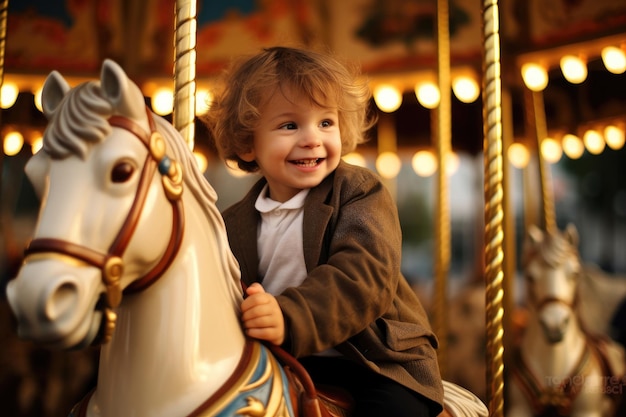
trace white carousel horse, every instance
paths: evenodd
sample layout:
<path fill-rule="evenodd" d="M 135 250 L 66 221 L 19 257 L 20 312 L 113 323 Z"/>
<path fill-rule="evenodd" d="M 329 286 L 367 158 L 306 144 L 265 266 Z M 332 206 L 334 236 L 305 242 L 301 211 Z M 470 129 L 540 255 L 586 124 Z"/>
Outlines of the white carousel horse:
<path fill-rule="evenodd" d="M 194 157 L 181 137 L 169 123 L 146 109 L 141 91 L 112 60 L 104 61 L 100 82 L 90 81 L 71 89 L 61 75 L 53 71 L 45 82 L 42 97 L 44 112 L 50 121 L 44 137 L 43 149 L 28 162 L 26 171 L 43 203 L 34 237 L 26 250 L 24 263 L 15 279 L 8 284 L 7 295 L 17 321 L 20 336 L 54 348 L 82 348 L 102 339 L 97 387 L 70 415 L 95 417 L 134 416 L 266 416 L 327 415 L 327 407 L 319 407 L 312 381 L 298 371 L 297 361 L 282 367 L 271 349 L 244 336 L 239 320 L 239 305 L 242 299 L 238 264 L 230 250 L 222 218 L 215 205 L 216 194 L 196 166 Z M 446 413 L 458 417 L 487 416 L 485 405 L 463 388 L 445 382 Z"/>
<path fill-rule="evenodd" d="M 592 264 L 584 264 L 580 277 L 579 286 L 580 316 L 585 326 L 591 329 L 595 332 L 614 338 L 619 335 L 619 329 L 615 328 L 612 322 L 620 305 L 626 301 L 626 276 L 620 275 L 612 275 L 605 272 L 596 265 Z"/>
<path fill-rule="evenodd" d="M 574 226 L 570 224 L 565 231 L 547 234 L 534 226 L 529 229 L 523 257 L 523 263 L 527 288 L 528 321 L 514 354 L 507 403 L 508 417 L 541 416 L 545 415 L 568 416 L 604 417 L 614 415 L 616 402 L 621 400 L 624 372 L 624 353 L 622 347 L 608 338 L 590 333 L 581 323 L 578 311 L 578 283 L 582 268 L 577 250 L 578 235 Z"/>

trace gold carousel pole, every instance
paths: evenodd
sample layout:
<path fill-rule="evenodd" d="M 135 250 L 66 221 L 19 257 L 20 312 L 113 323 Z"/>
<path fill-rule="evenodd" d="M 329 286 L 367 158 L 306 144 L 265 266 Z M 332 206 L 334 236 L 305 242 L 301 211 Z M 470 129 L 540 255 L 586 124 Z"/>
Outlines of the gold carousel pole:
<path fill-rule="evenodd" d="M 174 100 L 173 125 L 182 135 L 191 149 L 194 148 L 195 123 L 196 77 L 196 36 L 197 32 L 196 9 L 196 1 L 184 0 L 176 0 L 175 12 L 174 79 Z"/>
<path fill-rule="evenodd" d="M 515 208 L 509 190 L 511 190 L 511 172 L 512 168 L 506 157 L 506 153 L 513 141 L 514 136 L 513 129 L 512 98 L 510 90 L 506 89 L 502 89 L 502 113 L 503 135 L 503 210 L 504 214 L 503 225 L 504 240 L 503 241 L 503 306 L 504 310 L 503 323 L 504 333 L 503 337 L 504 343 L 504 359 L 505 366 L 510 363 L 512 341 L 513 318 L 513 314 L 515 310 L 515 285 L 516 263 L 516 247 Z"/>
<path fill-rule="evenodd" d="M 6 42 L 7 23 L 8 17 L 8 0 L 2 0 L 0 3 L 0 88 L 4 83 L 5 56 Z M 4 240 L 6 245 L 9 246 L 10 239 L 7 239 L 8 232 L 5 233 L 5 229 L 4 225 L 5 221 L 5 216 L 2 203 L 0 205 L 0 237 Z M 3 179 L 4 151 L 0 148 L 0 196 L 2 196 L 3 185 Z M 0 128 L 3 125 L 0 112 Z"/>
<path fill-rule="evenodd" d="M 448 195 L 449 191 L 446 165 L 451 146 L 451 107 L 450 84 L 450 50 L 449 27 L 449 9 L 448 0 L 437 0 L 437 38 L 438 86 L 440 93 L 440 104 L 435 110 L 436 114 L 435 137 L 437 141 L 437 157 L 439 169 L 437 173 L 438 185 L 436 217 L 435 246 L 436 250 L 435 269 L 435 283 L 433 328 L 440 341 L 438 356 L 441 374 L 445 378 L 447 374 L 447 338 L 448 334 L 447 311 L 447 286 L 450 258 L 450 228 Z"/>
<path fill-rule="evenodd" d="M 2 0 L 0 3 L 0 86 L 2 86 L 4 82 L 5 56 L 6 42 L 6 38 L 8 15 L 8 0 Z"/>
<path fill-rule="evenodd" d="M 490 416 L 502 417 L 504 406 L 503 317 L 503 211 L 502 114 L 501 74 L 500 58 L 499 13 L 498 0 L 483 0 L 483 117 L 484 143 L 483 147 L 485 175 L 484 181 L 485 209 L 485 273 L 486 295 L 486 327 L 487 349 L 486 359 L 487 371 L 487 399 Z"/>
<path fill-rule="evenodd" d="M 541 143 L 547 136 L 547 128 L 543 96 L 543 92 L 537 92 L 526 89 L 526 108 L 528 112 L 526 124 L 533 129 L 536 142 L 536 160 L 538 167 L 542 201 L 543 221 L 543 227 L 547 233 L 552 234 L 556 231 L 556 219 L 552 186 L 552 180 L 550 168 L 547 162 L 543 157 L 541 151 Z"/>

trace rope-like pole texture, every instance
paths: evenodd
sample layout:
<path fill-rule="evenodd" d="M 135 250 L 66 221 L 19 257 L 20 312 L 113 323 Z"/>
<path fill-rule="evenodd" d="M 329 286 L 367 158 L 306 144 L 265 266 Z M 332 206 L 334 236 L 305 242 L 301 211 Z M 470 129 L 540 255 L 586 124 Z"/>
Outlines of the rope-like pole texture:
<path fill-rule="evenodd" d="M 2 0 L 0 3 L 0 88 L 4 83 L 5 61 L 6 38 L 8 15 L 8 0 Z M 3 150 L 0 150 L 0 196 L 2 196 L 3 186 L 4 154 Z M 4 237 L 4 214 L 3 205 L 0 203 L 0 237 Z M 1 113 L 0 114 L 0 128 L 2 125 Z M 5 242 L 8 242 L 5 237 Z"/>
<path fill-rule="evenodd" d="M 440 102 L 436 114 L 436 121 L 437 157 L 439 169 L 437 174 L 438 182 L 437 192 L 436 227 L 435 235 L 436 241 L 435 280 L 434 287 L 433 326 L 440 343 L 438 354 L 438 358 L 441 374 L 445 379 L 447 372 L 447 346 L 448 328 L 447 305 L 447 284 L 450 260 L 450 220 L 448 195 L 449 191 L 446 165 L 448 157 L 451 151 L 451 107 L 450 84 L 450 49 L 449 26 L 449 9 L 448 0 L 437 0 L 437 40 L 438 84 L 440 92 Z"/>
<path fill-rule="evenodd" d="M 490 416 L 503 416 L 504 403 L 503 320 L 503 217 L 502 200 L 503 202 L 502 111 L 499 23 L 499 9 L 497 0 L 484 0 L 483 5 L 483 98 L 484 159 L 485 235 L 486 330 L 487 348 L 486 356 L 487 374 L 487 397 Z"/>
<path fill-rule="evenodd" d="M 8 15 L 8 0 L 2 0 L 0 3 L 0 86 L 2 86 L 4 82 L 5 62 L 6 39 Z"/>
<path fill-rule="evenodd" d="M 545 107 L 542 92 L 527 91 L 525 96 L 526 100 L 527 118 L 526 123 L 533 131 L 536 142 L 536 152 L 537 162 L 540 179 L 540 184 L 542 201 L 543 225 L 547 233 L 552 234 L 556 232 L 556 220 L 552 182 L 551 171 L 547 161 L 542 157 L 541 146 L 542 142 L 547 136 L 547 126 L 545 112 Z"/>
<path fill-rule="evenodd" d="M 186 141 L 190 149 L 194 149 L 195 133 L 196 55 L 197 22 L 196 17 L 196 1 L 184 0 L 176 0 L 175 11 L 175 41 L 174 50 L 175 54 L 174 71 L 174 100 L 173 125 L 181 134 Z"/>

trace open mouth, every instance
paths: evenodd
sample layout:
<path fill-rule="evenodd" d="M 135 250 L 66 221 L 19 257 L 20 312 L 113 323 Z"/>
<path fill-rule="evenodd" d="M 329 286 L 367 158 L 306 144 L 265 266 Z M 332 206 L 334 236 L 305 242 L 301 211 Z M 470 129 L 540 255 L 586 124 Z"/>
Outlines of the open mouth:
<path fill-rule="evenodd" d="M 324 158 L 317 158 L 315 159 L 303 159 L 290 161 L 290 164 L 291 163 L 300 167 L 314 167 L 318 165 L 323 161 L 324 161 Z"/>

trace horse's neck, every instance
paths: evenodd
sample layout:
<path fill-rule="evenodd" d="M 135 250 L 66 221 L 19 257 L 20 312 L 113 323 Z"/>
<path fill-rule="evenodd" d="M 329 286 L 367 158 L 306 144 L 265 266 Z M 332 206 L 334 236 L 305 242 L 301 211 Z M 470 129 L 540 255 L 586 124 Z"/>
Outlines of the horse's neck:
<path fill-rule="evenodd" d="M 215 392 L 234 371 L 243 350 L 244 338 L 232 298 L 227 289 L 229 277 L 221 277 L 219 254 L 209 246 L 214 243 L 210 228 L 195 218 L 191 210 L 186 210 L 186 223 L 185 237 L 175 261 L 160 280 L 141 293 L 126 297 L 118 312 L 117 328 L 111 342 L 103 347 L 101 353 L 97 391 L 90 405 L 90 414 L 101 416 L 140 415 L 161 416 L 186 415 Z"/>
<path fill-rule="evenodd" d="M 568 377 L 570 372 L 577 366 L 586 348 L 586 335 L 581 328 L 577 317 L 574 315 L 570 321 L 563 340 L 557 343 L 550 344 L 545 337 L 538 321 L 534 319 L 530 320 L 521 343 L 521 353 L 526 363 L 535 374 L 540 376 L 541 383 L 547 385 L 552 381 L 557 381 Z"/>

